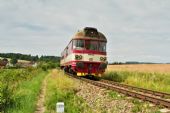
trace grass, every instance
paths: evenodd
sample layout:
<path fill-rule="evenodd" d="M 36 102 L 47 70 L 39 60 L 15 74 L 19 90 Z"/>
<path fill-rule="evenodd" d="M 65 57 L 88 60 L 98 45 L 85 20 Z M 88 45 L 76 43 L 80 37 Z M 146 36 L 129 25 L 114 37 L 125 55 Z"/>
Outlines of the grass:
<path fill-rule="evenodd" d="M 167 74 L 163 73 L 158 73 L 154 72 L 154 73 L 145 72 L 141 72 L 133 71 L 134 72 L 126 71 L 115 71 L 113 72 L 106 72 L 104 76 L 103 77 L 104 79 L 111 80 L 118 82 L 119 82 L 135 86 L 145 88 L 154 90 L 159 91 L 165 92 L 169 93 L 170 91 L 170 75 L 168 72 Z"/>
<path fill-rule="evenodd" d="M 123 75 L 125 74 L 121 72 L 117 72 L 115 71 L 113 72 L 106 72 L 102 78 L 107 80 L 111 80 L 117 82 L 124 82 L 127 77 L 128 76 Z"/>
<path fill-rule="evenodd" d="M 108 94 L 110 97 L 116 101 L 116 100 L 121 101 L 126 101 L 124 100 L 128 101 L 123 103 L 131 103 L 133 104 L 129 105 L 131 104 L 128 105 L 131 106 L 130 111 L 132 112 L 130 113 L 160 113 L 159 108 L 160 107 L 151 107 L 149 106 L 149 102 L 145 102 L 134 98 L 130 99 L 127 99 L 127 97 L 123 95 L 121 95 L 118 93 L 114 91 L 109 91 Z M 121 112 L 123 106 L 117 105 L 112 107 L 112 112 L 115 113 Z"/>
<path fill-rule="evenodd" d="M 38 71 L 38 72 L 35 76 L 34 74 L 35 78 L 34 76 L 31 80 L 21 82 L 14 93 L 14 103 L 10 106 L 9 107 L 6 112 L 9 113 L 33 113 L 35 111 L 36 107 L 37 95 L 38 97 L 39 92 L 41 87 L 42 81 L 47 74 L 47 72 L 43 71 Z"/>
<path fill-rule="evenodd" d="M 64 73 L 58 70 L 56 70 L 51 73 L 51 74 L 47 79 L 47 92 L 48 92 L 45 97 L 45 99 L 46 113 L 55 113 L 56 111 L 56 103 L 59 102 L 64 102 L 65 106 L 65 113 L 88 113 L 92 112 L 83 99 L 77 96 L 76 95 L 77 90 L 78 92 L 77 86 L 78 88 L 78 82 L 77 84 L 74 80 L 67 77 L 63 74 Z"/>
<path fill-rule="evenodd" d="M 158 107 L 150 107 L 148 102 L 141 102 L 140 100 L 136 99 L 132 99 L 132 102 L 134 105 L 132 108 L 131 112 L 134 113 L 162 113 L 160 112 Z"/>
<path fill-rule="evenodd" d="M 125 99 L 125 96 L 123 95 L 121 95 L 117 92 L 113 91 L 109 91 L 108 94 L 112 99 L 117 100 Z"/>

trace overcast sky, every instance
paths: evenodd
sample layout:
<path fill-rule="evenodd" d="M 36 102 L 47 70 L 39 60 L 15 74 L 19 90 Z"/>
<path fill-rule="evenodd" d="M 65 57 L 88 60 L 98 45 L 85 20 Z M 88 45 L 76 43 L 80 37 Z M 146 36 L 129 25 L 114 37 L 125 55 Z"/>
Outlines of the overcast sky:
<path fill-rule="evenodd" d="M 81 0 L 14 0 L 0 0 L 0 53 L 4 52 L 6 53 L 11 52 L 28 54 L 37 55 L 60 55 L 61 52 L 66 46 L 73 35 L 77 30 L 87 26 L 91 26 L 95 27 L 100 31 L 104 33 L 108 40 L 107 48 L 108 56 L 109 61 L 136 61 L 159 62 L 170 62 L 170 0 Z"/>

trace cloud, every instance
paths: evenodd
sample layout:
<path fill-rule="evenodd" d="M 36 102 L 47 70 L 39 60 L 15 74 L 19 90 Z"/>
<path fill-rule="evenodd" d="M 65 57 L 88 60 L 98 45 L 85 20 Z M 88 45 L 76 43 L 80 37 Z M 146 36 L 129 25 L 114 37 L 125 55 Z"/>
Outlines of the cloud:
<path fill-rule="evenodd" d="M 170 16 L 169 12 L 170 8 L 170 1 L 166 0 L 161 1 L 159 0 L 117 0 L 100 1 L 96 0 L 90 1 L 92 0 L 81 1 L 77 0 L 69 1 L 63 0 L 61 1 L 53 0 L 1 0 L 0 9 L 0 52 L 18 52 L 31 54 L 35 54 L 60 55 L 61 52 L 65 47 L 73 35 L 77 30 L 86 26 L 93 26 L 97 28 L 107 36 L 108 40 L 108 45 L 107 49 L 108 53 L 109 61 L 115 61 L 117 60 L 122 61 L 130 59 L 135 60 L 144 61 L 165 62 L 169 62 L 169 58 L 170 54 L 169 50 L 170 22 Z"/>

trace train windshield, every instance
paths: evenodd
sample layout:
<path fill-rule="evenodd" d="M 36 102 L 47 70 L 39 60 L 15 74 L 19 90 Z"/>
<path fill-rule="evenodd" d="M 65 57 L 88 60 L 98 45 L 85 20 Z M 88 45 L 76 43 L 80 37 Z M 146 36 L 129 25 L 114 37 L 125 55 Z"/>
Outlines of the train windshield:
<path fill-rule="evenodd" d="M 74 40 L 73 43 L 73 49 L 81 50 L 84 49 L 84 40 Z"/>
<path fill-rule="evenodd" d="M 85 45 L 86 49 L 89 50 L 98 50 L 98 41 L 96 41 L 86 40 Z"/>
<path fill-rule="evenodd" d="M 99 51 L 104 52 L 106 52 L 106 42 L 99 42 Z"/>
<path fill-rule="evenodd" d="M 73 49 L 80 50 L 86 49 L 87 50 L 91 50 L 103 52 L 106 52 L 106 42 L 99 41 L 89 40 L 74 40 L 73 43 Z"/>

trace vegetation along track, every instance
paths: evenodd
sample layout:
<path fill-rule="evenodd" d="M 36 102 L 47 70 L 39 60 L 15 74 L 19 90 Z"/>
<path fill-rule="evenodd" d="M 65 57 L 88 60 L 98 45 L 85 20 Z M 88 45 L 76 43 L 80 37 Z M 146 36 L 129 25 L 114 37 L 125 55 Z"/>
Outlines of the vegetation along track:
<path fill-rule="evenodd" d="M 168 93 L 161 92 L 147 89 L 137 87 L 125 84 L 122 84 L 117 82 L 106 80 L 102 80 L 104 79 L 100 80 L 105 83 L 114 84 L 112 85 L 118 86 L 129 89 L 129 90 L 133 90 L 139 92 L 141 92 L 156 96 L 162 98 L 168 98 L 166 99 L 170 98 L 170 94 Z"/>
<path fill-rule="evenodd" d="M 156 91 L 149 90 L 145 89 L 132 86 L 127 85 L 114 82 L 105 80 L 96 81 L 88 79 L 83 78 L 81 77 L 73 76 L 73 75 L 69 73 L 65 73 L 69 75 L 70 75 L 75 78 L 79 79 L 92 84 L 96 86 L 102 87 L 110 90 L 114 90 L 118 92 L 122 93 L 126 95 L 131 96 L 135 98 L 141 99 L 142 100 L 151 102 L 157 105 L 160 105 L 165 107 L 170 108 L 170 100 L 163 97 L 170 97 L 170 94 Z"/>

